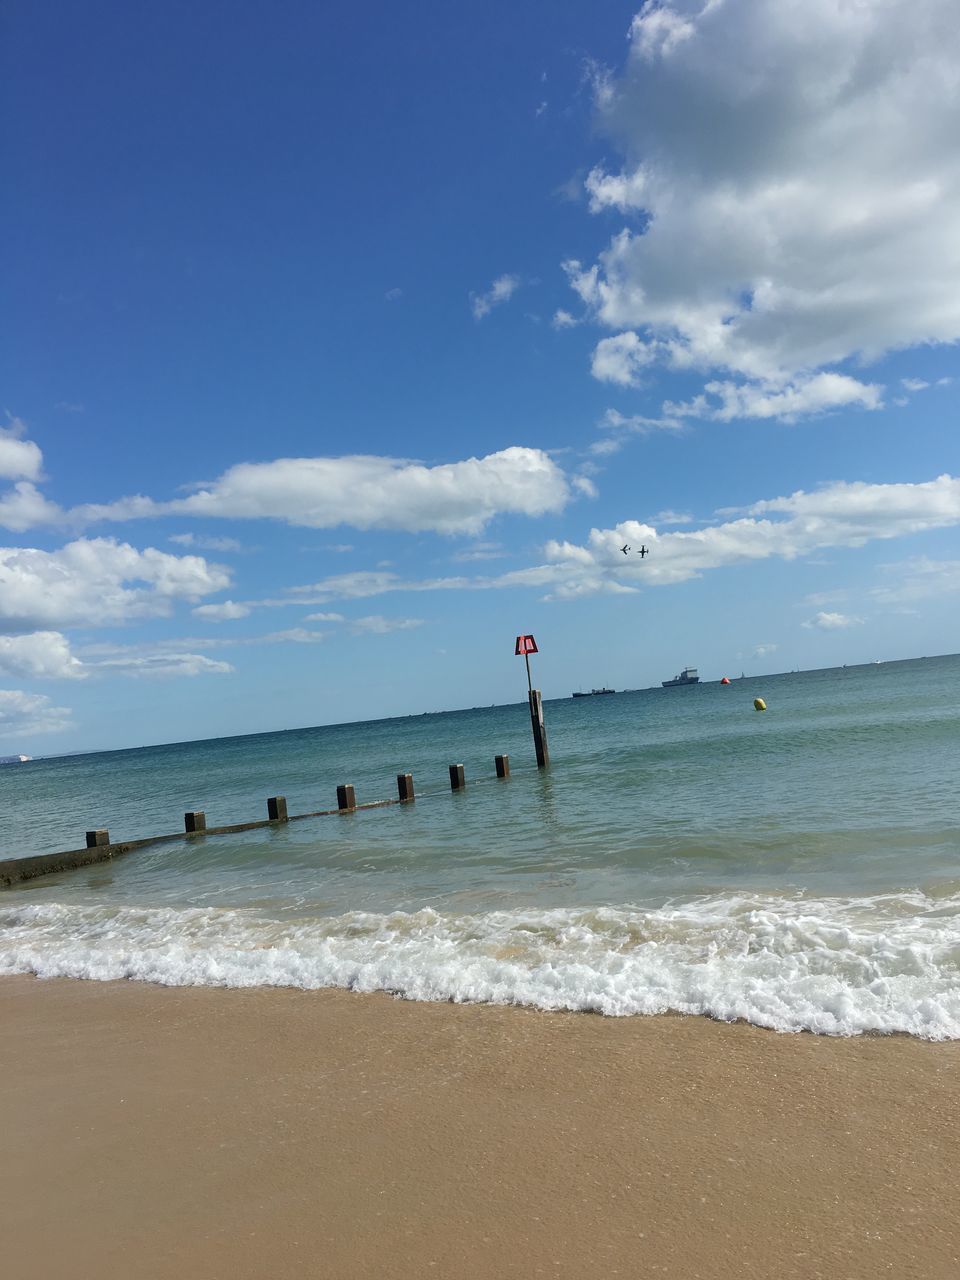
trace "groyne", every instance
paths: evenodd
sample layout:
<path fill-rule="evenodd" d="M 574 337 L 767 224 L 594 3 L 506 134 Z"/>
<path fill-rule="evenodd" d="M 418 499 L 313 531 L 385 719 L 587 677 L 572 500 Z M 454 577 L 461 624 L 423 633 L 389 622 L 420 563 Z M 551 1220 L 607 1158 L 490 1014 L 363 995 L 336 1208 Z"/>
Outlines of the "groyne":
<path fill-rule="evenodd" d="M 357 812 L 413 803 L 417 798 L 412 773 L 401 773 L 396 776 L 397 796 L 358 804 L 353 784 L 341 784 L 336 787 L 337 807 L 290 815 L 285 796 L 274 796 L 267 798 L 267 818 L 223 825 L 208 826 L 205 811 L 193 810 L 184 812 L 183 831 L 112 842 L 108 828 L 87 830 L 84 847 L 65 851 L 0 860 L 0 889 L 44 875 L 77 869 L 112 859 L 146 847 L 167 842 L 202 839 L 214 836 L 234 834 L 311 819 L 352 814 Z M 451 764 L 449 768 L 450 790 L 463 791 L 467 784 L 463 764 Z M 495 760 L 495 781 L 510 778 L 509 755 L 496 755 Z"/>

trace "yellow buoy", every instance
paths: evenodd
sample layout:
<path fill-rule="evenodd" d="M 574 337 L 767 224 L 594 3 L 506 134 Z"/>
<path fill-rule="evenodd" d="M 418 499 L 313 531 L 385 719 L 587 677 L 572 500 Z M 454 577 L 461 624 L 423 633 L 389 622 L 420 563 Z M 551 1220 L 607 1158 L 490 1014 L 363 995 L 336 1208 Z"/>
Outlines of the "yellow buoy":
<path fill-rule="evenodd" d="M 756 711 L 766 711 L 766 705 L 765 701 L 761 698 L 758 697 L 754 699 L 754 707 Z"/>

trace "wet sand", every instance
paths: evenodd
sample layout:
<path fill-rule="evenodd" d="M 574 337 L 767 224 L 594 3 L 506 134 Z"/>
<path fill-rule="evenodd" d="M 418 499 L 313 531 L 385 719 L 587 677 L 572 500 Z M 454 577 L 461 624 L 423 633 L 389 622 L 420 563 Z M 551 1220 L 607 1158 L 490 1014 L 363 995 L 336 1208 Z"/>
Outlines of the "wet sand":
<path fill-rule="evenodd" d="M 0 1070 L 3 1086 L 0 1167 L 3 1274 L 11 1280 L 276 1280 L 441 1277 L 800 1277 L 956 1279 L 960 1268 L 960 1043 L 932 1044 L 901 1038 L 828 1039 L 678 1017 L 615 1019 L 478 1006 L 428 1005 L 334 991 L 167 989 L 140 984 L 0 979 Z"/>

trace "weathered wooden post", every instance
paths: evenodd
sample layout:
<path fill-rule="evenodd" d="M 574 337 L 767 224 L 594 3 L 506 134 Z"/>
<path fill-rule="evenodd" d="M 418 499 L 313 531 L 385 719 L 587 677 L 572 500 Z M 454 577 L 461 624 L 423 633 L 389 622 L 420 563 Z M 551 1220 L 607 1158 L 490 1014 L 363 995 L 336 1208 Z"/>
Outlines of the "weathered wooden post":
<path fill-rule="evenodd" d="M 407 803 L 415 800 L 413 780 L 412 774 L 408 773 L 402 773 L 397 775 L 397 783 L 400 803 Z"/>
<path fill-rule="evenodd" d="M 352 784 L 343 784 L 337 786 L 337 797 L 338 807 L 341 813 L 351 811 L 356 808 L 355 789 Z"/>
<path fill-rule="evenodd" d="M 539 769 L 549 766 L 549 756 L 546 733 L 543 717 L 541 691 L 533 689 L 529 658 L 529 654 L 539 652 L 533 635 L 521 635 L 516 638 L 515 656 L 524 655 L 528 682 L 528 692 L 531 720 L 537 762 Z"/>
<path fill-rule="evenodd" d="M 110 844 L 109 831 L 106 828 L 86 831 L 86 848 L 94 848 L 100 846 L 105 846 Z"/>
<path fill-rule="evenodd" d="M 206 830 L 206 819 L 204 811 L 188 811 L 184 815 L 185 832 L 189 834 L 202 832 Z"/>
<path fill-rule="evenodd" d="M 273 821 L 288 821 L 287 799 L 282 796 L 269 797 L 267 801 L 268 816 L 268 820 Z"/>
<path fill-rule="evenodd" d="M 465 789 L 465 776 L 463 764 L 450 764 L 449 769 L 450 784 L 453 791 Z"/>
<path fill-rule="evenodd" d="M 495 760 L 496 776 L 499 778 L 508 778 L 510 774 L 509 755 L 496 755 Z"/>

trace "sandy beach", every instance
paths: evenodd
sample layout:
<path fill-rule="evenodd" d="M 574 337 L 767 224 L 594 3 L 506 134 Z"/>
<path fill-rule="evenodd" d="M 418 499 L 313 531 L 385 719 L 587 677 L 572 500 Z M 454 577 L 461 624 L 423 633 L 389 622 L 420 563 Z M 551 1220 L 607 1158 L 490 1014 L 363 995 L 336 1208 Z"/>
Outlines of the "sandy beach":
<path fill-rule="evenodd" d="M 900 1037 L 831 1039 L 679 1017 L 614 1019 L 474 1005 L 422 1004 L 336 991 L 171 989 L 146 985 L 23 978 L 0 981 L 0 1067 L 5 1085 L 0 1167 L 4 1220 L 4 1273 L 12 1280 L 290 1278 L 610 1276 L 955 1277 L 960 1267 L 960 1043 L 932 1044 Z"/>

